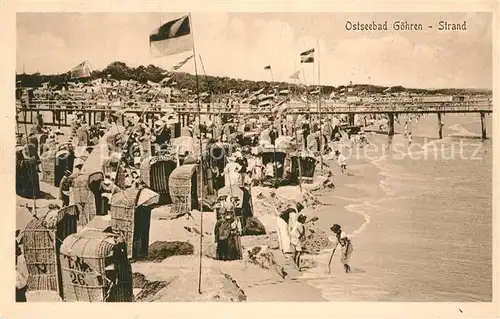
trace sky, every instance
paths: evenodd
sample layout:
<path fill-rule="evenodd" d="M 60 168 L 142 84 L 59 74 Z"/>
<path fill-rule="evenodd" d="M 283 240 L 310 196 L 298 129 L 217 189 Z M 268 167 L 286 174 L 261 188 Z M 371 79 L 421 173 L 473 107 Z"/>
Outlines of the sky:
<path fill-rule="evenodd" d="M 198 73 L 254 80 L 292 81 L 288 78 L 296 69 L 302 72 L 300 82 L 308 84 L 339 85 L 369 83 L 376 85 L 391 86 L 400 85 L 417 88 L 492 88 L 492 15 L 487 13 L 230 13 L 192 13 L 192 26 L 196 51 L 198 58 Z M 182 13 L 157 12 L 153 13 L 17 13 L 17 72 L 53 74 L 66 72 L 83 61 L 88 60 L 94 69 L 101 69 L 115 61 L 122 61 L 133 67 L 152 64 L 168 69 L 192 53 L 188 52 L 170 57 L 158 57 L 152 53 L 149 44 L 149 35 L 163 23 L 181 17 Z M 389 31 L 348 31 L 345 27 L 347 21 L 365 23 L 388 23 Z M 437 31 L 437 25 L 442 19 L 451 23 L 467 21 L 467 31 Z M 411 23 L 422 23 L 424 31 L 396 31 L 391 29 L 394 21 L 407 21 Z M 299 53 L 312 48 L 316 50 L 316 64 L 300 64 Z M 180 71 L 194 73 L 194 62 L 189 62 Z M 271 65 L 272 73 L 263 69 L 267 65 Z M 432 30 L 426 27 L 433 24 Z"/>

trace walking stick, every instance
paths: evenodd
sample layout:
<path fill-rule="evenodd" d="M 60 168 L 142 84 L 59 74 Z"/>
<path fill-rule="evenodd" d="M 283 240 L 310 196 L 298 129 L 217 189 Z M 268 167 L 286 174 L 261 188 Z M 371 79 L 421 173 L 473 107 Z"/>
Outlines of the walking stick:
<path fill-rule="evenodd" d="M 331 264 L 334 254 L 336 250 L 336 246 L 333 250 L 329 260 L 328 267 L 328 274 L 332 273 L 331 272 Z"/>

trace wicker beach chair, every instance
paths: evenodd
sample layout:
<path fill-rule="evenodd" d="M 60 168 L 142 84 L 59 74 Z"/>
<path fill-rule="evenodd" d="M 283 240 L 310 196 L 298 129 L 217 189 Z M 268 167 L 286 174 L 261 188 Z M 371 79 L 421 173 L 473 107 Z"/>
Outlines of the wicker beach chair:
<path fill-rule="evenodd" d="M 272 147 L 267 147 L 262 149 L 262 162 L 264 166 L 271 162 L 275 162 L 280 164 L 277 170 L 276 178 L 282 178 L 284 177 L 285 169 L 285 162 L 287 157 L 287 153 L 283 150 L 279 149 L 275 149 Z"/>
<path fill-rule="evenodd" d="M 198 197 L 198 184 L 197 171 L 198 165 L 187 165 L 187 164 L 176 168 L 171 174 L 169 178 L 169 189 L 172 202 L 171 212 L 175 214 L 181 214 L 189 212 L 193 209 L 199 208 Z"/>
<path fill-rule="evenodd" d="M 66 170 L 73 171 L 74 162 L 75 158 L 74 152 L 71 146 L 67 144 L 59 145 L 59 148 L 57 152 L 48 151 L 43 153 L 40 159 L 42 166 L 42 181 L 54 186 L 59 187 L 59 184 Z"/>
<path fill-rule="evenodd" d="M 16 194 L 23 197 L 28 198 L 37 198 L 40 194 L 40 185 L 39 176 L 37 170 L 37 164 L 36 159 L 31 157 L 27 159 L 25 152 L 25 147 L 19 147 L 16 150 Z"/>
<path fill-rule="evenodd" d="M 104 179 L 104 174 L 101 172 L 95 172 L 91 174 L 82 174 L 77 176 L 73 181 L 71 192 L 70 201 L 71 203 L 80 204 L 83 206 L 82 212 L 80 214 L 78 224 L 84 226 L 89 222 L 97 215 L 104 215 L 108 212 L 103 211 L 102 199 L 102 195 L 100 191 L 100 187 L 101 183 Z"/>
<path fill-rule="evenodd" d="M 160 204 L 169 204 L 172 202 L 169 191 L 169 178 L 172 172 L 177 167 L 176 158 L 173 156 L 157 156 L 144 159 L 141 163 L 140 173 L 141 179 L 148 187 L 159 194 L 160 194 Z"/>
<path fill-rule="evenodd" d="M 151 214 L 151 205 L 157 204 L 159 195 L 155 192 L 146 188 L 140 189 L 128 189 L 113 195 L 111 199 L 110 205 L 111 227 L 113 232 L 123 237 L 127 245 L 128 257 L 135 260 L 147 255 L 149 244 L 149 237 Z"/>
<path fill-rule="evenodd" d="M 67 236 L 61 246 L 60 251 L 61 276 L 64 295 L 63 301 L 96 302 L 129 302 L 133 301 L 132 271 L 130 263 L 127 257 L 127 248 L 124 240 L 115 234 L 89 230 Z"/>
<path fill-rule="evenodd" d="M 62 241 L 68 236 L 77 232 L 77 221 L 79 212 L 81 208 L 79 205 L 72 205 L 59 210 L 54 214 L 50 212 L 40 219 L 35 219 L 28 223 L 24 231 L 23 240 L 24 254 L 28 271 L 28 290 L 32 291 L 45 290 L 57 291 L 62 297 L 61 271 L 59 261 L 59 254 Z"/>
<path fill-rule="evenodd" d="M 317 160 L 313 156 L 307 155 L 301 155 L 298 153 L 296 153 L 291 156 L 292 174 L 294 180 L 298 181 L 299 177 L 299 168 L 298 164 L 300 158 L 300 164 L 301 164 L 300 168 L 301 170 L 302 182 L 310 183 L 314 182 L 313 181 Z"/>

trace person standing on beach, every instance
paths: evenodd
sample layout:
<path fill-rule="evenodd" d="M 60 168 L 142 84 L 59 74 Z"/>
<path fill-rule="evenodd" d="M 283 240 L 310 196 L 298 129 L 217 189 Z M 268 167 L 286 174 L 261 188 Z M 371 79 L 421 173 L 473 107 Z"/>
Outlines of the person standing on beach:
<path fill-rule="evenodd" d="M 305 223 L 307 217 L 302 214 L 298 216 L 297 221 L 293 227 L 292 231 L 290 233 L 290 240 L 291 238 L 290 244 L 291 250 L 293 254 L 293 260 L 298 270 L 301 271 L 300 263 L 300 259 L 303 252 L 303 246 L 306 240 L 304 223 Z"/>
<path fill-rule="evenodd" d="M 337 157 L 337 162 L 341 169 L 341 173 L 342 175 L 346 175 L 347 173 L 346 164 L 347 166 L 347 158 L 338 150 L 336 150 L 335 153 L 336 159 Z"/>
<path fill-rule="evenodd" d="M 69 206 L 69 202 L 70 200 L 69 196 L 70 194 L 70 190 L 73 178 L 71 178 L 72 171 L 66 170 L 60 182 L 59 190 L 60 194 L 60 198 L 62 202 L 62 207 L 64 207 Z"/>
<path fill-rule="evenodd" d="M 334 254 L 339 244 L 341 245 L 341 262 L 344 266 L 345 273 L 349 273 L 351 269 L 349 264 L 353 248 L 352 244 L 350 239 L 345 232 L 343 232 L 340 225 L 335 224 L 329 229 L 335 234 L 336 242 L 328 265 L 330 273 L 330 265 Z"/>
<path fill-rule="evenodd" d="M 215 239 L 217 244 L 216 253 L 216 260 L 237 260 L 242 258 L 241 243 L 240 244 L 241 225 L 234 215 L 232 208 L 227 208 L 223 206 L 220 212 L 221 218 L 217 221 L 214 229 Z"/>

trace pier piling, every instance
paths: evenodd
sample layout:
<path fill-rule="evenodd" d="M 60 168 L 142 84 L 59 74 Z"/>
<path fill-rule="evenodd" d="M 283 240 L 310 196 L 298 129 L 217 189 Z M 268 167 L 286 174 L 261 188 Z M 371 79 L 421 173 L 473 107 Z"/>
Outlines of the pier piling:
<path fill-rule="evenodd" d="M 354 125 L 355 121 L 355 113 L 349 113 L 348 117 L 349 125 L 352 126 Z"/>
<path fill-rule="evenodd" d="M 487 138 L 486 130 L 485 119 L 485 114 L 484 112 L 480 112 L 481 124 L 481 130 L 482 134 L 481 135 L 483 140 Z"/>
<path fill-rule="evenodd" d="M 442 136 L 442 126 L 443 128 L 442 121 L 442 115 L 439 111 L 437 114 L 438 118 L 438 129 L 439 139 L 440 139 L 444 138 Z"/>
<path fill-rule="evenodd" d="M 389 136 L 393 136 L 394 134 L 394 113 L 388 113 L 388 134 Z"/>

